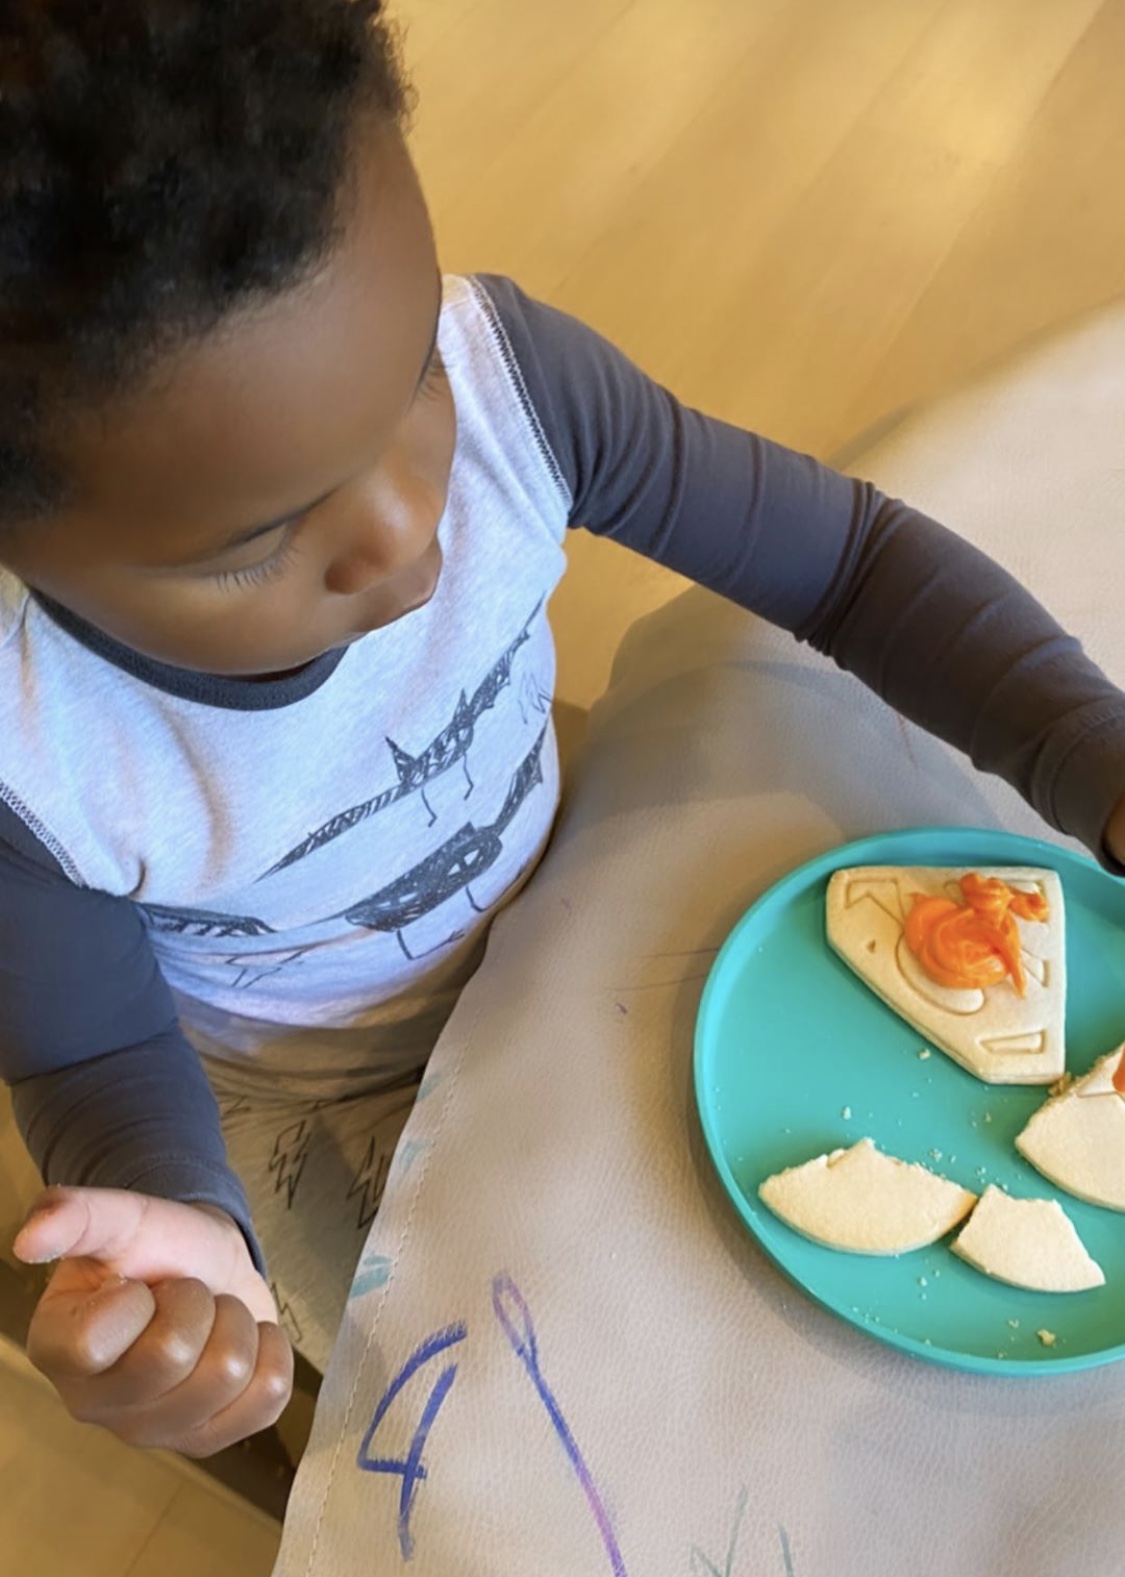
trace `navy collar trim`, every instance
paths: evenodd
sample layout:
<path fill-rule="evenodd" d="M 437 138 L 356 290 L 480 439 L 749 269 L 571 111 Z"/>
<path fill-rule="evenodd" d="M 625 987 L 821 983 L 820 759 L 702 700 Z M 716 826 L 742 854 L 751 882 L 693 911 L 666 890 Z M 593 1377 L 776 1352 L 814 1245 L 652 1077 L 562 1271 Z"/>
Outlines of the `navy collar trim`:
<path fill-rule="evenodd" d="M 273 710 L 305 699 L 327 682 L 348 650 L 346 645 L 323 654 L 289 676 L 260 680 L 208 674 L 165 664 L 133 651 L 40 592 L 32 590 L 33 597 L 55 624 L 86 648 L 124 672 L 165 693 L 203 705 L 239 711 Z"/>

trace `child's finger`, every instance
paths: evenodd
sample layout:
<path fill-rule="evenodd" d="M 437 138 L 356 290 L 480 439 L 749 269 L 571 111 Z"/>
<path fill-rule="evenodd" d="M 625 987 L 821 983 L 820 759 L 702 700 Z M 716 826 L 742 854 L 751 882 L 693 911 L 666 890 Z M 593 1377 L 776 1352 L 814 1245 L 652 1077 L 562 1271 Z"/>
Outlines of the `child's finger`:
<path fill-rule="evenodd" d="M 160 1283 L 149 1289 L 155 1305 L 151 1320 L 111 1367 L 92 1375 L 85 1373 L 57 1378 L 56 1383 L 71 1414 L 80 1421 L 112 1425 L 113 1416 L 127 1410 L 156 1406 L 193 1374 L 211 1335 L 215 1319 L 215 1299 L 203 1283 L 190 1278 Z"/>
<path fill-rule="evenodd" d="M 143 1215 L 144 1197 L 121 1190 L 72 1188 L 56 1186 L 47 1189 L 36 1199 L 13 1245 L 16 1256 L 28 1263 L 42 1263 L 67 1257 L 118 1258 L 134 1237 Z"/>
<path fill-rule="evenodd" d="M 283 1351 L 264 1333 L 278 1328 L 258 1325 L 240 1300 L 224 1295 L 215 1300 L 215 1319 L 209 1338 L 191 1374 L 181 1384 L 152 1405 L 120 1411 L 113 1420 L 103 1419 L 120 1437 L 133 1445 L 171 1449 L 207 1456 L 224 1445 L 272 1422 L 282 1408 L 291 1388 L 292 1354 L 283 1338 Z M 241 1433 L 229 1431 L 241 1425 Z"/>
<path fill-rule="evenodd" d="M 87 1272 L 74 1271 L 79 1280 L 72 1292 L 64 1289 L 71 1262 L 64 1262 L 60 1267 L 64 1288 L 48 1287 L 33 1316 L 29 1330 L 27 1349 L 31 1361 L 56 1384 L 97 1375 L 112 1367 L 140 1336 L 152 1318 L 156 1304 L 151 1290 L 144 1284 L 113 1277 L 106 1280 L 102 1271 L 102 1285 L 90 1291 Z"/>
<path fill-rule="evenodd" d="M 121 1276 L 150 1284 L 184 1278 L 203 1280 L 214 1292 L 231 1292 L 245 1300 L 258 1319 L 269 1320 L 277 1316 L 268 1288 L 254 1269 L 242 1232 L 225 1212 L 210 1207 L 184 1204 L 123 1190 L 55 1186 L 39 1196 L 13 1246 L 18 1257 L 30 1263 L 59 1259 L 98 1261 Z"/>
<path fill-rule="evenodd" d="M 196 1458 L 209 1456 L 274 1424 L 292 1395 L 293 1377 L 293 1350 L 279 1326 L 271 1323 L 259 1324 L 259 1339 L 257 1360 L 252 1380 L 234 1402 L 210 1419 L 205 1427 L 182 1440 L 177 1448 L 183 1455 Z"/>

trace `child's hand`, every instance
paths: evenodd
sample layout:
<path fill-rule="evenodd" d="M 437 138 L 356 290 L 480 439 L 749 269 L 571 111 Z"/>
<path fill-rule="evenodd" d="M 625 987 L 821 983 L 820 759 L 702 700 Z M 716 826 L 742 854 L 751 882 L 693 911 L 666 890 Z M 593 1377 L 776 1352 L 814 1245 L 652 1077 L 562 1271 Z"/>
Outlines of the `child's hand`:
<path fill-rule="evenodd" d="M 26 1262 L 59 1261 L 31 1323 L 28 1347 L 32 1362 L 53 1382 L 74 1418 L 102 1425 L 129 1444 L 172 1449 L 192 1457 L 205 1457 L 273 1423 L 291 1394 L 293 1358 L 267 1284 L 255 1270 L 243 1235 L 232 1219 L 216 1207 L 185 1205 L 120 1190 L 52 1187 L 39 1196 L 16 1240 L 15 1253 Z"/>

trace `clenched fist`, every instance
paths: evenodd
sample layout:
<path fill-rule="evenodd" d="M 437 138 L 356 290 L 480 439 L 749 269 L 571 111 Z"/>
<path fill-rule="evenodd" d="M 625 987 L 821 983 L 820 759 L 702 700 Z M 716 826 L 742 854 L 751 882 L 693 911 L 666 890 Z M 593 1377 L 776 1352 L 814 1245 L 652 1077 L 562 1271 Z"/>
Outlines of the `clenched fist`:
<path fill-rule="evenodd" d="M 204 1205 L 185 1205 L 122 1190 L 51 1187 L 36 1200 L 14 1244 L 16 1256 L 29 1263 L 58 1262 L 32 1319 L 28 1347 L 32 1362 L 52 1381 L 75 1419 L 101 1425 L 132 1445 L 169 1448 L 191 1457 L 205 1457 L 275 1422 L 291 1394 L 294 1355 L 277 1322 L 277 1312 L 269 1287 L 255 1269 L 241 1230 L 220 1208 Z"/>

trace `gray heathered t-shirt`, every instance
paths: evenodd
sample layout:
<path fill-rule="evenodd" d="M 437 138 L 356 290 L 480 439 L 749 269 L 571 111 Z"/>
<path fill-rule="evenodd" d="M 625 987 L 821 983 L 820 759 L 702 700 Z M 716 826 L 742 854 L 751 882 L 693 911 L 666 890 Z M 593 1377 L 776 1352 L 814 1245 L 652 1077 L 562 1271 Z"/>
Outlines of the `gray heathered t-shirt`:
<path fill-rule="evenodd" d="M 565 566 L 564 532 L 578 524 L 622 542 L 788 628 L 872 685 L 889 703 L 1006 777 L 1053 823 L 1099 853 L 1106 818 L 1125 787 L 1125 700 L 1024 590 L 975 549 L 901 503 L 758 437 L 685 408 L 585 326 L 525 297 L 509 280 L 447 279 L 439 339 L 458 414 L 458 441 L 441 536 L 445 569 L 431 604 L 280 681 L 227 680 L 169 668 L 128 651 L 0 571 L 0 1065 L 29 1148 L 48 1180 L 121 1187 L 225 1207 L 253 1234 L 245 1199 L 225 1160 L 218 1117 L 197 1053 L 253 1060 L 328 1096 L 358 1067 L 394 1082 L 421 1063 L 478 957 L 490 917 L 534 867 L 558 806 L 558 769 L 550 714 L 555 662 L 545 605 Z"/>

